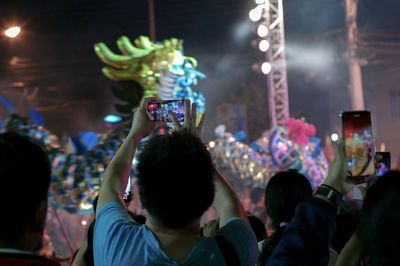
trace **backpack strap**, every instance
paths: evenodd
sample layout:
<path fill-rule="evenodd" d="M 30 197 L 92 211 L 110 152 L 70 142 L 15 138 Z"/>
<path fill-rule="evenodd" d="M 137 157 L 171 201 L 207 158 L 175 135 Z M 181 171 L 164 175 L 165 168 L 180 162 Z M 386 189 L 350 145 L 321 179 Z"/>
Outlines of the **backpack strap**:
<path fill-rule="evenodd" d="M 240 266 L 240 261 L 237 253 L 232 243 L 229 242 L 225 237 L 216 235 L 214 238 L 216 241 L 218 246 L 221 251 L 224 258 L 226 262 L 227 266 Z"/>

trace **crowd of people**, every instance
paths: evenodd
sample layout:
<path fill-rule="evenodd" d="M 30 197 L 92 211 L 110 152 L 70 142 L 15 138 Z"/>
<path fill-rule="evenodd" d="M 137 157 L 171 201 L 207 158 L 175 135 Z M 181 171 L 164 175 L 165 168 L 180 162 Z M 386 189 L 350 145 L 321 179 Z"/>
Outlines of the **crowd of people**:
<path fill-rule="evenodd" d="M 183 124 L 170 112 L 175 131 L 170 134 L 151 137 L 139 156 L 137 168 L 137 181 L 141 202 L 147 213 L 146 217 L 135 216 L 127 210 L 127 203 L 122 197 L 128 182 L 132 163 L 138 143 L 160 125 L 150 119 L 146 108 L 153 98 L 145 98 L 134 116 L 130 133 L 105 171 L 102 184 L 95 207 L 95 218 L 88 230 L 86 241 L 74 258 L 73 265 L 358 265 L 400 265 L 398 250 L 400 246 L 400 173 L 392 170 L 379 179 L 367 190 L 361 210 L 349 209 L 343 198 L 355 185 L 348 177 L 348 170 L 342 141 L 335 146 L 335 157 L 324 183 L 313 191 L 308 180 L 296 171 L 283 171 L 270 178 L 265 190 L 265 209 L 273 224 L 274 232 L 268 236 L 263 222 L 246 212 L 238 196 L 223 176 L 214 166 L 210 154 L 201 139 L 206 116 L 203 116 L 198 124 L 196 105 L 185 100 L 185 118 Z M 0 135 L 0 202 L 3 215 L 0 228 L 0 265 L 60 265 L 56 262 L 39 256 L 35 252 L 40 246 L 46 216 L 48 187 L 51 179 L 51 169 L 47 154 L 40 146 L 20 135 L 9 132 Z M 210 221 L 201 227 L 200 218 L 212 205 L 218 214 L 218 219 Z"/>

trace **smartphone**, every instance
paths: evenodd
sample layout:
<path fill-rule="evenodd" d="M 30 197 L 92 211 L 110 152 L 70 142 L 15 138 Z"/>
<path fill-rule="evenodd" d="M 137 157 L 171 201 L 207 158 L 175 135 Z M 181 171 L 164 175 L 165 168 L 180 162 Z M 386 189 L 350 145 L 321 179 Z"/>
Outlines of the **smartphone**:
<path fill-rule="evenodd" d="M 342 135 L 344 138 L 346 159 L 348 164 L 349 176 L 354 178 L 373 175 L 375 173 L 374 158 L 375 149 L 370 111 L 345 111 L 340 113 L 342 124 Z"/>
<path fill-rule="evenodd" d="M 185 109 L 185 104 L 183 99 L 178 99 L 180 100 L 170 100 L 158 102 L 152 102 L 148 104 L 147 109 L 152 121 L 167 122 L 172 122 L 172 121 L 168 114 L 168 111 L 172 111 L 178 119 L 180 123 L 181 122 L 184 121 Z"/>
<path fill-rule="evenodd" d="M 378 178 L 382 176 L 389 171 L 390 171 L 391 165 L 391 156 L 390 152 L 376 152 L 376 155 L 380 155 L 381 156 L 381 160 L 378 162 L 379 166 L 379 167 L 377 170 L 377 172 L 375 178 L 368 182 L 368 187 L 372 186 L 376 181 Z"/>

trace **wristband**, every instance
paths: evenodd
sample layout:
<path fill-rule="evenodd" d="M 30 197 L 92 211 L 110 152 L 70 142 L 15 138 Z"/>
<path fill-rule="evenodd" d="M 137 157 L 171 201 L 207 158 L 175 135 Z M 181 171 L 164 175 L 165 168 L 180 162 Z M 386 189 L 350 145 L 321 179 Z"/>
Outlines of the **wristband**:
<path fill-rule="evenodd" d="M 339 194 L 341 198 L 343 198 L 343 194 L 341 192 L 334 188 L 328 185 L 324 184 L 320 185 L 328 188 L 334 191 L 338 194 Z"/>
<path fill-rule="evenodd" d="M 345 212 L 349 212 L 350 207 L 349 206 L 342 198 L 342 194 L 340 192 L 333 188 L 327 185 L 322 185 L 318 187 L 317 188 L 313 194 L 316 195 L 321 195 L 328 199 L 335 207 L 339 207 Z"/>

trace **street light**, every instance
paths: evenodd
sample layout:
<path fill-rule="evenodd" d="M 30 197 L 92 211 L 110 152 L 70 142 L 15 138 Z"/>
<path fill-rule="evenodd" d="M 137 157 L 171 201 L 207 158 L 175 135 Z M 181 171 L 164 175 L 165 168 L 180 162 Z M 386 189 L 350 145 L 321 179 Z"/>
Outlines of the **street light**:
<path fill-rule="evenodd" d="M 18 26 L 14 26 L 9 28 L 4 31 L 4 35 L 9 38 L 14 38 L 18 36 L 21 31 L 21 28 Z"/>

